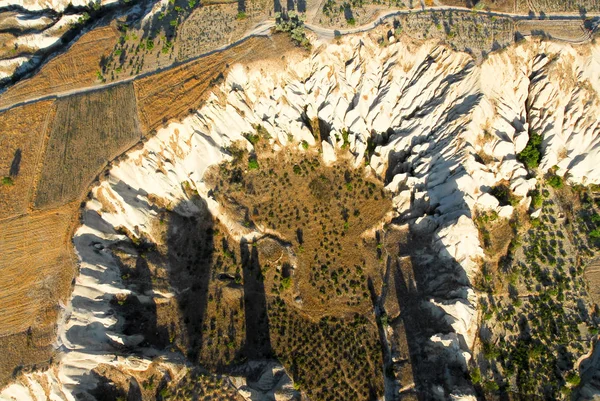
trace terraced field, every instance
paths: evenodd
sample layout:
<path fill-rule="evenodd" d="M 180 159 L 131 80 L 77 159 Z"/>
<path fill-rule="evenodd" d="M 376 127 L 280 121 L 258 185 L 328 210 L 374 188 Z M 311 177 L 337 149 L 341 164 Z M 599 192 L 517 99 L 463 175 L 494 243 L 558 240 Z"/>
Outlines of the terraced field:
<path fill-rule="evenodd" d="M 52 127 L 43 165 L 41 178 L 37 190 L 35 205 L 38 209 L 61 205 L 80 198 L 84 190 L 107 163 L 140 140 L 142 136 L 137 117 L 137 111 L 133 89 L 129 83 L 102 91 L 68 97 L 57 101 L 57 115 Z"/>
<path fill-rule="evenodd" d="M 23 214 L 27 211 L 33 196 L 39 172 L 39 166 L 43 156 L 48 128 L 54 117 L 55 107 L 52 101 L 45 101 L 13 109 L 0 113 L 0 150 L 0 177 L 3 181 L 0 185 L 0 219 L 19 214 Z"/>

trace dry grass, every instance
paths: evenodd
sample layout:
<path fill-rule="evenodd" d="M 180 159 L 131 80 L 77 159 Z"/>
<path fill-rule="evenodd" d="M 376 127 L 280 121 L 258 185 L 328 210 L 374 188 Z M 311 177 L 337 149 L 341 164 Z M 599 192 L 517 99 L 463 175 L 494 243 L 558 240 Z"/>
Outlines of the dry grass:
<path fill-rule="evenodd" d="M 0 113 L 0 150 L 0 177 L 5 179 L 6 183 L 0 185 L 0 219 L 19 214 L 23 214 L 27 211 L 33 196 L 39 172 L 39 167 L 43 154 L 48 127 L 54 116 L 55 108 L 52 101 L 45 101 L 13 109 Z"/>
<path fill-rule="evenodd" d="M 581 20 L 561 21 L 551 22 L 547 20 L 523 20 L 516 23 L 516 29 L 521 33 L 525 35 L 544 35 L 558 40 L 577 41 L 585 41 L 588 39 L 588 35 L 584 28 Z"/>
<path fill-rule="evenodd" d="M 192 110 L 198 109 L 210 91 L 211 84 L 219 82 L 219 78 L 227 74 L 228 67 L 236 63 L 249 63 L 260 59 L 279 58 L 289 53 L 296 51 L 286 35 L 276 35 L 270 38 L 252 38 L 239 45 L 225 51 L 213 54 L 196 61 L 190 62 L 161 73 L 149 76 L 136 81 L 134 85 L 140 113 L 140 119 L 145 132 L 157 129 L 171 120 L 184 118 Z"/>
<path fill-rule="evenodd" d="M 315 154 L 300 154 L 281 152 L 272 156 L 266 147 L 258 155 L 259 169 L 247 169 L 248 158 L 243 157 L 234 160 L 231 164 L 222 165 L 209 179 L 213 186 L 215 196 L 232 217 L 249 226 L 256 225 L 292 244 L 297 266 L 293 279 L 293 294 L 303 298 L 303 310 L 315 319 L 334 314 L 339 316 L 349 313 L 365 313 L 372 308 L 367 286 L 367 278 L 372 278 L 376 288 L 380 285 L 383 267 L 383 246 L 371 230 L 379 224 L 391 207 L 389 195 L 377 181 L 366 178 L 362 169 L 355 170 L 343 161 L 334 168 L 324 166 Z M 281 287 L 277 281 L 271 288 L 273 295 L 280 295 Z M 291 294 L 284 294 L 284 298 L 291 302 Z"/>
<path fill-rule="evenodd" d="M 46 96 L 79 88 L 91 86 L 98 83 L 97 74 L 101 57 L 109 54 L 116 42 L 118 37 L 116 30 L 112 27 L 102 27 L 85 34 L 64 53 L 51 60 L 29 79 L 23 80 L 7 90 L 0 98 L 0 107 L 5 107 L 34 98 Z"/>
<path fill-rule="evenodd" d="M 1 254 L 0 263 L 3 279 L 0 283 L 0 348 L 3 354 L 0 375 L 0 383 L 4 382 L 17 366 L 38 363 L 48 359 L 50 355 L 50 345 L 54 340 L 54 329 L 58 313 L 58 301 L 64 302 L 70 291 L 70 285 L 75 269 L 75 262 L 71 244 L 71 229 L 78 203 L 72 203 L 55 210 L 7 219 L 0 222 L 0 244 Z M 27 343 L 27 347 L 22 347 L 23 340 Z"/>
<path fill-rule="evenodd" d="M 196 9 L 182 25 L 179 33 L 180 39 L 177 45 L 178 55 L 178 59 L 182 60 L 190 58 L 219 47 L 228 44 L 232 38 L 241 37 L 245 31 L 251 27 L 251 23 L 250 19 L 238 20 L 236 18 L 238 11 L 238 2 L 233 3 L 204 6 Z M 210 20 L 209 24 L 205 23 Z"/>
<path fill-rule="evenodd" d="M 383 385 L 381 351 L 369 286 L 381 289 L 384 264 L 384 243 L 376 229 L 392 206 L 389 196 L 380 183 L 367 177 L 362 169 L 354 170 L 343 160 L 333 167 L 323 166 L 317 154 L 309 149 L 308 154 L 285 151 L 272 155 L 264 137 L 256 144 L 258 168 L 246 154 L 233 150 L 234 160 L 209 173 L 207 180 L 214 189 L 213 194 L 231 218 L 250 228 L 255 227 L 278 240 L 260 240 L 256 247 L 261 272 L 260 277 L 268 303 L 268 324 L 273 351 L 300 387 L 313 400 L 367 400 L 380 395 Z M 257 128 L 259 137 L 265 132 Z"/>
<path fill-rule="evenodd" d="M 54 325 L 47 325 L 36 329 L 29 332 L 27 331 L 0 337 L 0 349 L 2 353 L 2 362 L 0 365 L 0 388 L 7 384 L 11 378 L 19 376 L 18 374 L 45 368 L 51 363 L 51 359 L 54 353 L 55 331 Z"/>
<path fill-rule="evenodd" d="M 0 269 L 3 273 L 3 279 L 0 285 L 0 302 L 3 306 L 0 312 L 0 336 L 26 330 L 35 323 L 41 308 L 49 305 L 44 305 L 44 299 L 51 299 L 55 302 L 68 289 L 73 270 L 67 267 L 73 262 L 70 243 L 69 230 L 76 207 L 73 203 L 55 210 L 7 219 L 1 222 L 0 239 L 2 246 L 2 258 L 0 262 Z"/>
<path fill-rule="evenodd" d="M 538 13 L 543 12 L 547 13 L 558 12 L 578 12 L 581 7 L 589 12 L 594 12 L 600 9 L 599 4 L 597 0 L 582 0 L 578 1 L 572 0 L 516 0 L 516 7 L 518 12 L 525 13 L 529 12 L 530 10 Z"/>
<path fill-rule="evenodd" d="M 141 139 L 133 90 L 132 85 L 124 84 L 101 91 L 68 97 L 57 101 L 57 114 L 51 131 L 35 202 L 35 207 L 44 208 L 60 205 L 79 198 L 95 177 L 106 164 Z"/>

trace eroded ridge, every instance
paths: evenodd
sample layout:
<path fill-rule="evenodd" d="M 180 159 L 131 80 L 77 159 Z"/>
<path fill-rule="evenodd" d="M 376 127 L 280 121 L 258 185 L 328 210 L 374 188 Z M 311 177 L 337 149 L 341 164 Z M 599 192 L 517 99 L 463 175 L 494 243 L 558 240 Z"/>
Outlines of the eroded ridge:
<path fill-rule="evenodd" d="M 293 400 L 301 391 L 323 399 L 319 379 L 302 374 L 304 368 L 329 368 L 309 363 L 308 352 L 285 340 L 288 327 L 296 334 L 302 324 L 326 343 L 327 335 L 348 327 L 358 328 L 364 336 L 343 340 L 339 350 L 323 345 L 320 356 L 361 350 L 361 379 L 371 379 L 367 386 L 330 392 L 337 398 L 412 397 L 416 391 L 437 399 L 474 399 L 475 391 L 466 373 L 477 331 L 477 296 L 472 284 L 485 257 L 473 217 L 478 212 L 495 212 L 500 219 L 510 219 L 515 210 L 527 210 L 536 181 L 517 157 L 535 131 L 545 138 L 540 170 L 551 169 L 577 183 L 598 183 L 600 176 L 592 161 L 597 157 L 597 119 L 597 47 L 574 48 L 550 43 L 526 42 L 490 56 L 479 66 L 467 55 L 428 42 L 419 46 L 399 42 L 380 48 L 375 33 L 341 39 L 339 44 L 316 45 L 311 56 L 296 63 L 278 66 L 257 64 L 235 67 L 202 108 L 180 122 L 170 124 L 114 166 L 93 190 L 83 212 L 83 223 L 74 238 L 82 269 L 60 327 L 61 362 L 51 371 L 25 376 L 6 391 L 34 396 L 40 375 L 54 385 L 54 393 L 70 400 L 75 393 L 92 394 L 107 367 L 136 376 L 140 381 L 121 388 L 145 387 L 141 372 L 157 368 L 165 378 L 185 377 L 190 362 L 198 362 L 215 372 L 227 365 L 228 386 L 247 399 L 276 394 Z M 362 190 L 383 206 L 376 213 L 341 216 L 340 227 L 329 227 L 323 219 L 323 231 L 332 232 L 333 243 L 302 251 L 297 225 L 307 212 L 293 203 L 288 211 L 278 208 L 285 197 L 301 196 L 301 178 L 316 180 L 312 190 L 337 191 L 339 195 Z M 366 264 L 333 270 L 325 261 L 346 255 L 346 239 L 339 239 L 348 222 L 347 235 L 356 235 Z M 129 302 L 153 309 L 158 332 L 130 331 Z M 259 174 L 275 176 L 284 194 L 266 199 L 267 190 L 257 187 Z M 491 189 L 504 184 L 516 201 L 501 204 Z M 337 317 L 321 309 L 338 296 L 346 303 Z M 161 320 L 161 304 L 180 312 L 183 322 Z M 359 380 L 343 369 L 341 376 L 327 376 L 342 386 Z M 224 339 L 219 344 L 206 344 L 212 330 Z M 302 233 L 307 246 L 321 233 Z M 363 227 L 357 224 L 359 216 L 375 218 Z M 268 154 L 285 159 L 288 164 L 266 160 Z M 312 200 L 310 214 L 326 204 Z M 228 326 L 216 318 L 230 312 Z M 175 390 L 178 379 L 161 387 Z M 187 305 L 199 305 L 199 311 L 186 311 Z M 326 169 L 313 178 L 311 169 Z M 311 255 L 314 266 L 304 259 Z"/>

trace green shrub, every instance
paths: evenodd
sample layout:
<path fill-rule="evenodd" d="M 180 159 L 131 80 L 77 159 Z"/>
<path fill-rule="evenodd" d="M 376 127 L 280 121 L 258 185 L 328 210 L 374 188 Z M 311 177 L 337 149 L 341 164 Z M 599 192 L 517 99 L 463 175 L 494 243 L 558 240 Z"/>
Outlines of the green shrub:
<path fill-rule="evenodd" d="M 281 283 L 282 287 L 284 290 L 290 288 L 291 286 L 292 280 L 291 282 L 291 277 L 286 277 L 288 278 L 283 278 Z"/>
<path fill-rule="evenodd" d="M 304 29 L 304 22 L 300 15 L 293 12 L 287 13 L 276 13 L 275 17 L 276 21 L 275 30 L 278 32 L 288 32 L 291 38 L 297 45 L 302 46 L 307 49 L 310 49 L 312 45 L 306 35 Z"/>
<path fill-rule="evenodd" d="M 6 176 L 2 178 L 2 185 L 5 186 L 10 186 L 14 185 L 14 181 L 12 177 L 8 176 Z"/>
<path fill-rule="evenodd" d="M 303 140 L 301 143 L 303 149 L 306 150 L 309 148 L 309 145 L 307 141 Z"/>
<path fill-rule="evenodd" d="M 472 369 L 470 373 L 471 380 L 473 385 L 476 385 L 480 383 L 481 381 L 481 373 L 479 368 L 477 367 L 476 367 Z"/>
<path fill-rule="evenodd" d="M 341 132 L 343 143 L 341 147 L 343 149 L 344 149 L 348 148 L 350 144 L 349 139 L 349 134 L 347 130 L 343 128 Z"/>
<path fill-rule="evenodd" d="M 257 160 L 256 157 L 250 157 L 248 161 L 248 169 L 253 170 L 260 168 Z"/>
<path fill-rule="evenodd" d="M 542 195 L 538 189 L 533 189 L 535 190 L 530 191 L 528 195 L 530 196 L 532 200 L 531 204 L 534 209 L 538 209 L 542 207 L 543 201 Z"/>
<path fill-rule="evenodd" d="M 243 135 L 253 146 L 255 145 L 259 142 L 260 138 L 259 134 L 245 133 Z"/>
<path fill-rule="evenodd" d="M 568 383 L 572 386 L 576 386 L 580 384 L 581 379 L 577 373 L 575 372 L 570 372 L 565 378 L 567 382 Z"/>
<path fill-rule="evenodd" d="M 547 181 L 550 186 L 556 189 L 564 187 L 563 186 L 563 179 L 559 176 L 554 174 L 550 177 L 549 177 Z"/>
<path fill-rule="evenodd" d="M 497 198 L 501 206 L 511 205 L 514 206 L 518 205 L 519 199 L 515 196 L 507 185 L 503 184 L 500 184 L 493 187 L 490 192 L 493 196 Z"/>
<path fill-rule="evenodd" d="M 529 140 L 526 146 L 521 153 L 517 155 L 518 160 L 525 164 L 527 168 L 531 169 L 535 169 L 539 166 L 539 162 L 541 158 L 541 152 L 542 136 L 537 134 L 535 131 L 530 131 L 529 136 Z"/>
<path fill-rule="evenodd" d="M 497 359 L 500 355 L 500 351 L 493 344 L 488 342 L 484 342 L 483 345 L 483 353 L 485 358 L 489 360 L 493 360 Z"/>
<path fill-rule="evenodd" d="M 490 381 L 485 382 L 484 387 L 486 391 L 494 392 L 499 390 L 499 385 L 494 381 L 490 380 Z"/>

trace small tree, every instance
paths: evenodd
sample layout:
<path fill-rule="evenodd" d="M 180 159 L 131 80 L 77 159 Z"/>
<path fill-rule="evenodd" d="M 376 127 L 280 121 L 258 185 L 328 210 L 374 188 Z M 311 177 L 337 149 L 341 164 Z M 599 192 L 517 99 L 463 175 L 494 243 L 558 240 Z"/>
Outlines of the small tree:
<path fill-rule="evenodd" d="M 525 148 L 517 156 L 518 160 L 524 163 L 528 169 L 534 169 L 539 166 L 539 162 L 541 158 L 541 154 L 542 136 L 538 134 L 534 131 L 530 131 L 529 136 L 529 140 Z"/>

